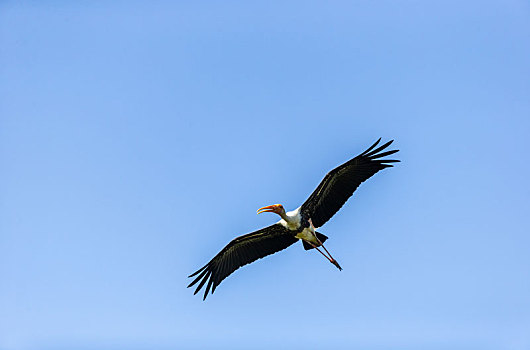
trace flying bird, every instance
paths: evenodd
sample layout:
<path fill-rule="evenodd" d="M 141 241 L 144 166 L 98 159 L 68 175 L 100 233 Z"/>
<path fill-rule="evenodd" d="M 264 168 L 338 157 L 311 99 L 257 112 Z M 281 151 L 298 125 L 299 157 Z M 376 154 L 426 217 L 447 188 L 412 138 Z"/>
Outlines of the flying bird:
<path fill-rule="evenodd" d="M 187 288 L 191 287 L 198 283 L 194 295 L 206 284 L 203 300 L 207 297 L 210 290 L 213 294 L 218 285 L 227 277 L 240 267 L 282 250 L 301 240 L 305 250 L 315 249 L 340 270 L 343 269 L 322 244 L 329 238 L 323 234 L 316 232 L 316 228 L 323 226 L 345 203 L 358 187 L 363 182 L 381 170 L 394 165 L 390 164 L 400 160 L 380 159 L 393 154 L 399 150 L 383 151 L 394 141 L 392 140 L 377 148 L 381 138 L 364 152 L 329 172 L 305 202 L 295 210 L 287 212 L 281 204 L 276 204 L 259 208 L 257 214 L 268 212 L 278 214 L 281 218 L 277 223 L 254 232 L 237 237 L 221 250 L 216 256 L 200 269 L 188 277 L 195 277 Z"/>

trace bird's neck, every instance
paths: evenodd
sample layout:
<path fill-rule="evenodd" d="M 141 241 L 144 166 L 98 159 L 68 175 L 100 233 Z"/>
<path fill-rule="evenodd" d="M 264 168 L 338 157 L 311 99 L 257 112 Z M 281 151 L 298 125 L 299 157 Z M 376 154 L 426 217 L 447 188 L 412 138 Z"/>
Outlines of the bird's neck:
<path fill-rule="evenodd" d="M 300 224 L 300 216 L 298 210 L 297 210 L 286 213 L 286 212 L 279 213 L 279 214 L 283 220 L 280 221 L 283 225 L 293 230 L 298 228 Z"/>
<path fill-rule="evenodd" d="M 289 223 L 291 223 L 293 219 L 294 218 L 289 217 L 285 211 L 278 213 L 278 215 L 284 220 Z"/>

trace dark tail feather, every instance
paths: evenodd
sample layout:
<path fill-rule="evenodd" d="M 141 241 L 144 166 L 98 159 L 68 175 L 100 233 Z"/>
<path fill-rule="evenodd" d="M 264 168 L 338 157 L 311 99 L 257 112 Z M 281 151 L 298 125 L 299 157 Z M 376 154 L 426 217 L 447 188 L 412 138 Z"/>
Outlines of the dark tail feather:
<path fill-rule="evenodd" d="M 320 242 L 324 243 L 328 238 L 328 237 L 320 233 L 316 232 L 316 235 L 320 241 Z M 304 249 L 307 250 L 308 250 L 315 248 L 308 243 L 306 241 L 302 241 Z"/>

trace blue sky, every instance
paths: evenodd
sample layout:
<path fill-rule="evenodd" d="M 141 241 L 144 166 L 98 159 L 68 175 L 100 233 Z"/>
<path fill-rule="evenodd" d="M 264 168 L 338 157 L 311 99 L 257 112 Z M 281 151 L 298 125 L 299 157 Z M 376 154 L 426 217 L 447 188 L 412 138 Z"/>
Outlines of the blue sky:
<path fill-rule="evenodd" d="M 2 1 L 0 11 L 0 349 L 267 349 L 271 348 L 404 349 L 528 349 L 530 345 L 530 201 L 528 152 L 530 147 L 530 6 L 527 1 L 292 1 L 278 2 Z M 206 302 L 186 288 L 188 275 L 204 264 L 235 236 L 256 230 L 277 220 L 273 215 L 255 215 L 257 208 L 277 202 L 292 210 L 302 203 L 329 170 L 362 151 L 378 138 L 394 139 L 401 163 L 364 183 L 340 212 L 319 231 L 329 236 L 327 246 L 345 270 L 340 272 L 315 252 L 305 252 L 300 244 L 241 269 L 227 279 Z"/>

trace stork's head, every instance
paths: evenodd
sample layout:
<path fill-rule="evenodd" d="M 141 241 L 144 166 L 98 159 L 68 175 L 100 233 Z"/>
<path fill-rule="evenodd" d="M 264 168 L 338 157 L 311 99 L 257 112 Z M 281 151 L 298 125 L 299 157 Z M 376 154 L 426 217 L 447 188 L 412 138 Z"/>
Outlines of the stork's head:
<path fill-rule="evenodd" d="M 259 209 L 258 208 L 257 214 L 260 214 L 266 212 L 272 212 L 277 214 L 281 216 L 284 214 L 285 214 L 285 210 L 281 204 L 276 204 L 274 205 L 266 206 Z"/>

